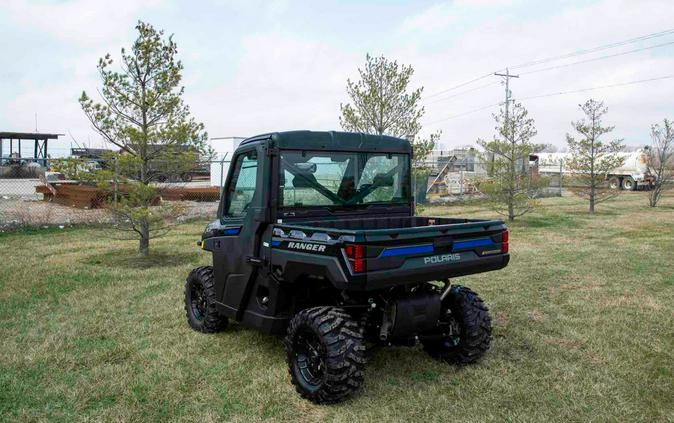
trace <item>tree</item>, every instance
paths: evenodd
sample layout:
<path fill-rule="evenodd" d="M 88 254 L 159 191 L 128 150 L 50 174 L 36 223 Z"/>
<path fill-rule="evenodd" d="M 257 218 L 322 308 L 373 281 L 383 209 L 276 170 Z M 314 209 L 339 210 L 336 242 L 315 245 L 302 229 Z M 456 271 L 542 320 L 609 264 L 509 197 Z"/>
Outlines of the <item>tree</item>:
<path fill-rule="evenodd" d="M 413 66 L 400 65 L 395 61 L 390 61 L 383 56 L 373 57 L 367 54 L 364 69 L 358 68 L 360 78 L 356 83 L 348 79 L 346 90 L 351 102 L 346 104 L 340 104 L 341 113 L 340 122 L 342 128 L 348 131 L 391 136 L 411 139 L 414 147 L 414 168 L 418 168 L 433 149 L 440 136 L 440 132 L 433 133 L 427 138 L 417 138 L 422 128 L 420 121 L 426 111 L 420 103 L 423 86 L 408 93 L 408 86 L 414 71 Z"/>
<path fill-rule="evenodd" d="M 602 119 L 608 110 L 602 102 L 591 99 L 579 106 L 585 115 L 583 119 L 572 123 L 573 128 L 583 137 L 579 140 L 574 139 L 571 135 L 567 134 L 567 143 L 569 150 L 569 157 L 566 162 L 566 166 L 570 170 L 574 184 L 572 192 L 581 197 L 589 200 L 589 213 L 595 213 L 595 205 L 617 195 L 618 190 L 609 190 L 606 183 L 609 172 L 623 164 L 625 160 L 617 154 L 623 149 L 622 140 L 616 139 L 606 143 L 600 140 L 602 136 L 612 131 L 614 126 L 602 127 Z"/>
<path fill-rule="evenodd" d="M 139 239 L 139 253 L 144 256 L 148 254 L 150 238 L 160 235 L 168 229 L 167 221 L 171 208 L 167 206 L 157 206 L 159 190 L 152 182 L 158 168 L 167 173 L 178 172 L 194 163 L 196 154 L 205 149 L 207 137 L 203 124 L 196 122 L 190 115 L 189 107 L 181 100 L 185 88 L 180 86 L 183 64 L 176 59 L 177 47 L 171 36 L 164 38 L 164 31 L 154 29 L 150 24 L 139 21 L 136 28 L 139 33 L 129 52 L 122 48 L 120 70 L 112 70 L 113 60 L 109 54 L 99 60 L 98 69 L 102 84 L 99 94 L 102 102 L 95 102 L 84 91 L 79 99 L 82 109 L 96 131 L 108 142 L 120 148 L 120 152 L 113 157 L 117 173 L 123 180 L 123 193 L 118 201 L 109 206 L 118 218 L 117 228 Z"/>
<path fill-rule="evenodd" d="M 509 222 L 532 210 L 535 205 L 535 199 L 544 181 L 532 179 L 529 174 L 528 165 L 529 155 L 534 152 L 537 146 L 530 141 L 537 133 L 533 118 L 529 118 L 527 109 L 520 103 L 514 103 L 507 116 L 505 108 L 501 108 L 499 114 L 494 116 L 496 124 L 495 129 L 497 133 L 493 140 L 487 141 L 478 139 L 478 143 L 484 150 L 482 158 L 487 165 L 489 180 L 481 182 L 480 187 L 483 193 L 487 195 L 494 210 L 508 217 Z"/>
<path fill-rule="evenodd" d="M 667 186 L 667 182 L 671 179 L 674 174 L 672 170 L 674 155 L 674 129 L 670 120 L 664 119 L 662 126 L 655 124 L 651 126 L 651 131 L 652 145 L 649 151 L 648 160 L 649 169 L 651 169 L 655 178 L 655 182 L 652 189 L 649 194 L 649 203 L 650 207 L 656 207 L 659 200 L 663 192 Z"/>

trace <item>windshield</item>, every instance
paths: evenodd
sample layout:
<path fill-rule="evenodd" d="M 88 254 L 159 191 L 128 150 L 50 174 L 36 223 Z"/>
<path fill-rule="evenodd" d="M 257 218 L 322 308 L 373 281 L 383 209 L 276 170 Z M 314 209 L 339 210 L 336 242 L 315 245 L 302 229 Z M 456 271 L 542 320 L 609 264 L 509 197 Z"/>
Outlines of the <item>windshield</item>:
<path fill-rule="evenodd" d="M 352 206 L 366 204 L 394 204 L 407 203 L 409 199 L 408 155 L 402 154 L 347 152 L 304 151 L 282 151 L 280 158 L 281 163 L 280 188 L 282 198 L 280 204 L 284 207 L 339 206 Z"/>

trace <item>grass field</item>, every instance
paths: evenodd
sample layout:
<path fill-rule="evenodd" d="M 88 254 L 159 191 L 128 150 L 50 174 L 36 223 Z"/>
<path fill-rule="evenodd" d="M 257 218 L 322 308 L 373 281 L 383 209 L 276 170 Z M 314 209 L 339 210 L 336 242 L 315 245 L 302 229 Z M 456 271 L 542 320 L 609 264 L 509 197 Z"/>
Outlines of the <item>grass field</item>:
<path fill-rule="evenodd" d="M 290 385 L 280 340 L 234 324 L 222 334 L 206 335 L 191 332 L 185 321 L 182 302 L 183 280 L 192 267 L 209 263 L 209 256 L 194 246 L 203 225 L 187 224 L 151 245 L 155 255 L 146 261 L 135 258 L 135 243 L 105 239 L 97 229 L 42 230 L 0 235 L 0 421 L 73 420 L 118 421 L 410 421 L 674 421 L 674 197 L 665 198 L 657 210 L 647 208 L 644 193 L 630 193 L 598 207 L 598 215 L 588 217 L 585 204 L 572 197 L 545 199 L 540 209 L 511 226 L 511 263 L 505 270 L 463 278 L 459 281 L 477 291 L 489 303 L 495 327 L 492 349 L 479 364 L 462 368 L 433 361 L 418 348 L 382 349 L 370 359 L 362 394 L 338 406 L 316 406 L 300 399 Z M 493 216 L 477 204 L 427 209 L 423 214 L 480 217 Z"/>

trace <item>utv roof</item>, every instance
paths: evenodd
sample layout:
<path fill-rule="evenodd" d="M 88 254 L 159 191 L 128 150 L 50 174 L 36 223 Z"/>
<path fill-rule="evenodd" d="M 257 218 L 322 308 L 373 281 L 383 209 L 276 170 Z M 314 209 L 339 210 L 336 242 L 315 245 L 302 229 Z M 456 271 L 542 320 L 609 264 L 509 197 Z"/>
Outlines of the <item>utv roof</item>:
<path fill-rule="evenodd" d="M 319 131 L 299 130 L 293 131 L 276 132 L 258 135 L 247 139 L 241 142 L 241 146 L 256 142 L 272 142 L 274 146 L 283 149 L 322 150 L 361 151 L 377 151 L 395 153 L 411 153 L 412 149 L 410 142 L 404 139 L 382 135 L 375 135 L 360 133 L 329 131 Z"/>

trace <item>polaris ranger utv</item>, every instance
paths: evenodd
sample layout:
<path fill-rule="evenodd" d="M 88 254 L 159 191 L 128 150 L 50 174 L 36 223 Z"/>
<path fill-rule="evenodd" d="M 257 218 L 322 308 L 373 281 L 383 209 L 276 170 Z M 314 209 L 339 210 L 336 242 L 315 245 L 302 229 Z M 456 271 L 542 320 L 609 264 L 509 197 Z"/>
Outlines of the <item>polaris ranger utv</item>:
<path fill-rule="evenodd" d="M 291 381 L 302 396 L 316 403 L 340 402 L 359 389 L 363 381 L 367 345 L 414 345 L 419 341 L 431 356 L 453 363 L 473 363 L 487 351 L 491 337 L 491 322 L 487 307 L 473 291 L 460 285 L 450 285 L 450 278 L 504 268 L 509 261 L 507 228 L 501 220 L 415 217 L 410 172 L 411 144 L 403 139 L 354 133 L 297 131 L 260 135 L 243 141 L 234 154 L 216 219 L 206 227 L 199 245 L 212 253 L 213 266 L 195 268 L 185 283 L 185 306 L 189 326 L 198 331 L 210 333 L 225 329 L 229 318 L 271 334 L 283 335 Z"/>

